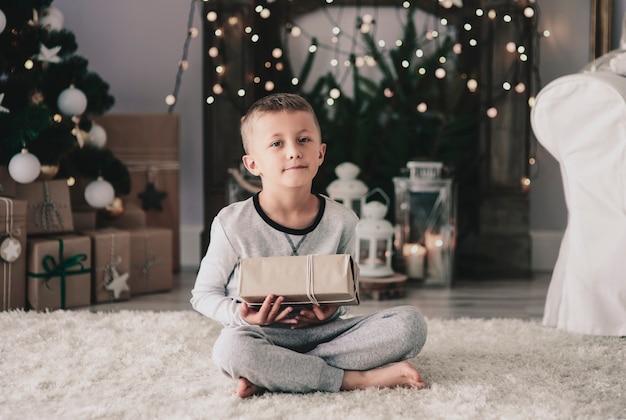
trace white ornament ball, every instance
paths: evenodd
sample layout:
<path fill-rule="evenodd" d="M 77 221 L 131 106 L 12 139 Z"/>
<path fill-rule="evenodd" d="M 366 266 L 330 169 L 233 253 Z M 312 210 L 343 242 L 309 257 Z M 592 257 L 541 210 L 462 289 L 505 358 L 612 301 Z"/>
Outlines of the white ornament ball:
<path fill-rule="evenodd" d="M 2 10 L 0 10 L 0 33 L 2 33 L 6 27 L 6 16 Z"/>
<path fill-rule="evenodd" d="M 9 162 L 8 169 L 10 175 L 17 183 L 27 184 L 33 182 L 39 176 L 41 168 L 41 164 L 36 156 L 28 152 L 28 149 L 22 149 L 21 153 L 14 155 Z"/>
<path fill-rule="evenodd" d="M 98 209 L 103 208 L 112 203 L 115 198 L 115 192 L 112 185 L 101 177 L 91 182 L 86 186 L 84 194 L 85 199 L 90 206 Z"/>
<path fill-rule="evenodd" d="M 74 87 L 63 90 L 59 95 L 57 102 L 60 111 L 67 116 L 78 116 L 83 114 L 87 106 L 87 99 L 84 93 L 80 90 Z"/>
<path fill-rule="evenodd" d="M 64 16 L 61 11 L 57 7 L 50 6 L 42 10 L 42 16 L 39 21 L 39 25 L 44 28 L 47 26 L 53 30 L 59 30 L 63 29 L 64 25 Z"/>
<path fill-rule="evenodd" d="M 92 127 L 90 131 L 89 130 L 89 135 L 88 142 L 93 145 L 99 148 L 103 148 L 105 146 L 107 139 L 107 134 L 105 130 L 101 125 L 92 122 Z"/>

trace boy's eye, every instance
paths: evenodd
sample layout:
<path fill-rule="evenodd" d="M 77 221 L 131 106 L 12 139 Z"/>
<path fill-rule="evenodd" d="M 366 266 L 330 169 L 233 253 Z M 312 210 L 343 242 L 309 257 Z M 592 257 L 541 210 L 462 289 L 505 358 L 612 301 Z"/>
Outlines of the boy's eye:
<path fill-rule="evenodd" d="M 298 141 L 303 143 L 311 141 L 310 138 L 306 137 L 303 137 L 299 139 L 300 140 Z"/>
<path fill-rule="evenodd" d="M 271 147 L 280 147 L 282 145 L 282 141 L 275 141 L 270 144 Z"/>

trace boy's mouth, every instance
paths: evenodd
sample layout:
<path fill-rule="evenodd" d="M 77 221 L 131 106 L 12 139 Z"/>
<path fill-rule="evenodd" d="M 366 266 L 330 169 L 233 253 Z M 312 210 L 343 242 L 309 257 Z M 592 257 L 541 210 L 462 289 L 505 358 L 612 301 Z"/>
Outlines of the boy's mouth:
<path fill-rule="evenodd" d="M 305 169 L 306 167 L 307 166 L 299 165 L 297 166 L 290 167 L 285 169 L 284 171 L 296 170 L 301 169 Z"/>

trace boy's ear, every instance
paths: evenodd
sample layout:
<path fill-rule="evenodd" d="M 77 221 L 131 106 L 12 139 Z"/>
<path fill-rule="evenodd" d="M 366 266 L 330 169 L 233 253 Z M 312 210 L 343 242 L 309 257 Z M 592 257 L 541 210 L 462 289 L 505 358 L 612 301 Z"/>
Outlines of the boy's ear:
<path fill-rule="evenodd" d="M 325 143 L 321 143 L 319 151 L 319 155 L 318 157 L 319 161 L 319 165 L 321 165 L 324 161 L 325 154 L 327 145 Z"/>
<path fill-rule="evenodd" d="M 253 156 L 249 155 L 244 155 L 242 158 L 243 163 L 246 169 L 253 175 L 258 176 L 260 175 L 258 169 L 258 168 L 254 159 Z"/>

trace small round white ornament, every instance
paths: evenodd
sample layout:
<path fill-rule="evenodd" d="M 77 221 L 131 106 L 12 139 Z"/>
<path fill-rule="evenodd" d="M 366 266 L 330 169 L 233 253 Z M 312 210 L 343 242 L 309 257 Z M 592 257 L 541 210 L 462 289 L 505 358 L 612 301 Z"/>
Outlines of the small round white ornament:
<path fill-rule="evenodd" d="M 72 86 L 60 92 L 57 102 L 59 109 L 62 113 L 68 116 L 78 116 L 83 114 L 87 106 L 87 98 L 83 92 L 73 86 Z"/>
<path fill-rule="evenodd" d="M 99 148 L 103 148 L 105 146 L 107 139 L 107 134 L 105 130 L 101 125 L 92 122 L 92 127 L 89 133 L 88 142 Z"/>
<path fill-rule="evenodd" d="M 84 194 L 85 199 L 90 206 L 94 208 L 103 208 L 112 203 L 115 198 L 115 192 L 112 185 L 101 177 L 97 177 L 99 178 L 91 182 L 86 186 Z"/>
<path fill-rule="evenodd" d="M 17 183 L 26 184 L 33 182 L 39 175 L 41 170 L 41 165 L 37 157 L 29 152 L 25 147 L 21 152 L 13 156 L 9 162 L 8 169 L 10 175 Z"/>
<path fill-rule="evenodd" d="M 0 241 L 0 258 L 6 262 L 11 263 L 15 261 L 20 257 L 22 249 L 21 243 L 18 240 L 11 236 L 4 236 Z"/>
<path fill-rule="evenodd" d="M 0 33 L 2 33 L 6 27 L 6 16 L 2 10 L 0 10 Z"/>

